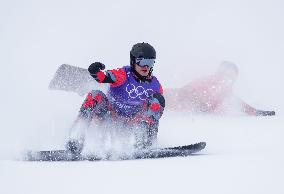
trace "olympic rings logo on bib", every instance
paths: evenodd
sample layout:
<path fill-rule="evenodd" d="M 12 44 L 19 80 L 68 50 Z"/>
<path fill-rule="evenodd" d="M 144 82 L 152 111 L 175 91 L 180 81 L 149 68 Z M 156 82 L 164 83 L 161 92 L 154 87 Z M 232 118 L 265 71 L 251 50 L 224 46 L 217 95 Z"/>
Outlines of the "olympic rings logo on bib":
<path fill-rule="evenodd" d="M 132 84 L 128 84 L 126 87 L 126 91 L 128 94 L 130 98 L 134 99 L 138 97 L 139 97 L 140 100 L 146 100 L 150 95 L 154 93 L 155 92 L 151 89 L 147 89 L 145 90 L 142 86 L 134 87 L 136 86 Z"/>

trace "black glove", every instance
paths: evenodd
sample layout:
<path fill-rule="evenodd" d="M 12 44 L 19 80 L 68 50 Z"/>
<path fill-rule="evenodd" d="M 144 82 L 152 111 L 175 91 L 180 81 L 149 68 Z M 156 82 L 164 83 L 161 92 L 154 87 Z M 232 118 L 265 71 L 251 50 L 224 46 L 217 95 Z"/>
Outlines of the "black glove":
<path fill-rule="evenodd" d="M 275 115 L 275 111 L 257 111 L 256 114 L 256 116 L 274 116 Z"/>
<path fill-rule="evenodd" d="M 92 77 L 93 75 L 93 77 L 96 76 L 96 74 L 100 71 L 105 69 L 105 65 L 99 62 L 94 62 L 96 63 L 92 63 L 88 68 L 88 70 Z"/>

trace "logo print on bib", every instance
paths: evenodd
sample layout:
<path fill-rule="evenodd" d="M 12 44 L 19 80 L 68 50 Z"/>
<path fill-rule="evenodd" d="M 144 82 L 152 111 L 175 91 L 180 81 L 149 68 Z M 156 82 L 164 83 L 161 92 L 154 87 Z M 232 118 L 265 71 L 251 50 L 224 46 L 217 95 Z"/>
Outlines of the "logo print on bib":
<path fill-rule="evenodd" d="M 142 86 L 134 87 L 136 86 L 132 84 L 128 84 L 126 87 L 126 91 L 128 94 L 130 98 L 134 99 L 138 97 L 139 97 L 140 100 L 145 100 L 152 94 L 153 94 L 154 91 L 152 89 L 148 89 L 146 91 Z"/>

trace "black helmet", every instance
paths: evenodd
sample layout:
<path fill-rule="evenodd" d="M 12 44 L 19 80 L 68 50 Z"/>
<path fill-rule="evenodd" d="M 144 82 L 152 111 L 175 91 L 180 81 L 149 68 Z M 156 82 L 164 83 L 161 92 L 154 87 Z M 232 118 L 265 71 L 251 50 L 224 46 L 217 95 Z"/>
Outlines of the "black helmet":
<path fill-rule="evenodd" d="M 130 52 L 130 64 L 131 66 L 135 64 L 136 58 L 152 59 L 156 59 L 156 52 L 155 50 L 150 44 L 146 43 L 142 42 L 144 43 L 138 43 L 133 46 Z"/>

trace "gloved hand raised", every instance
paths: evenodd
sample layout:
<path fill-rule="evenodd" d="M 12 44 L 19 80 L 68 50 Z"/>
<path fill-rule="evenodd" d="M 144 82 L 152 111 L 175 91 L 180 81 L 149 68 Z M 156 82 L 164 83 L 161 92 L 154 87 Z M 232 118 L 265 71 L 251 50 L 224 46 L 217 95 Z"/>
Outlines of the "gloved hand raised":
<path fill-rule="evenodd" d="M 88 68 L 88 70 L 91 75 L 92 76 L 96 76 L 96 74 L 102 70 L 106 69 L 105 68 L 105 65 L 104 64 L 99 62 L 94 62 L 96 63 L 92 63 Z"/>

